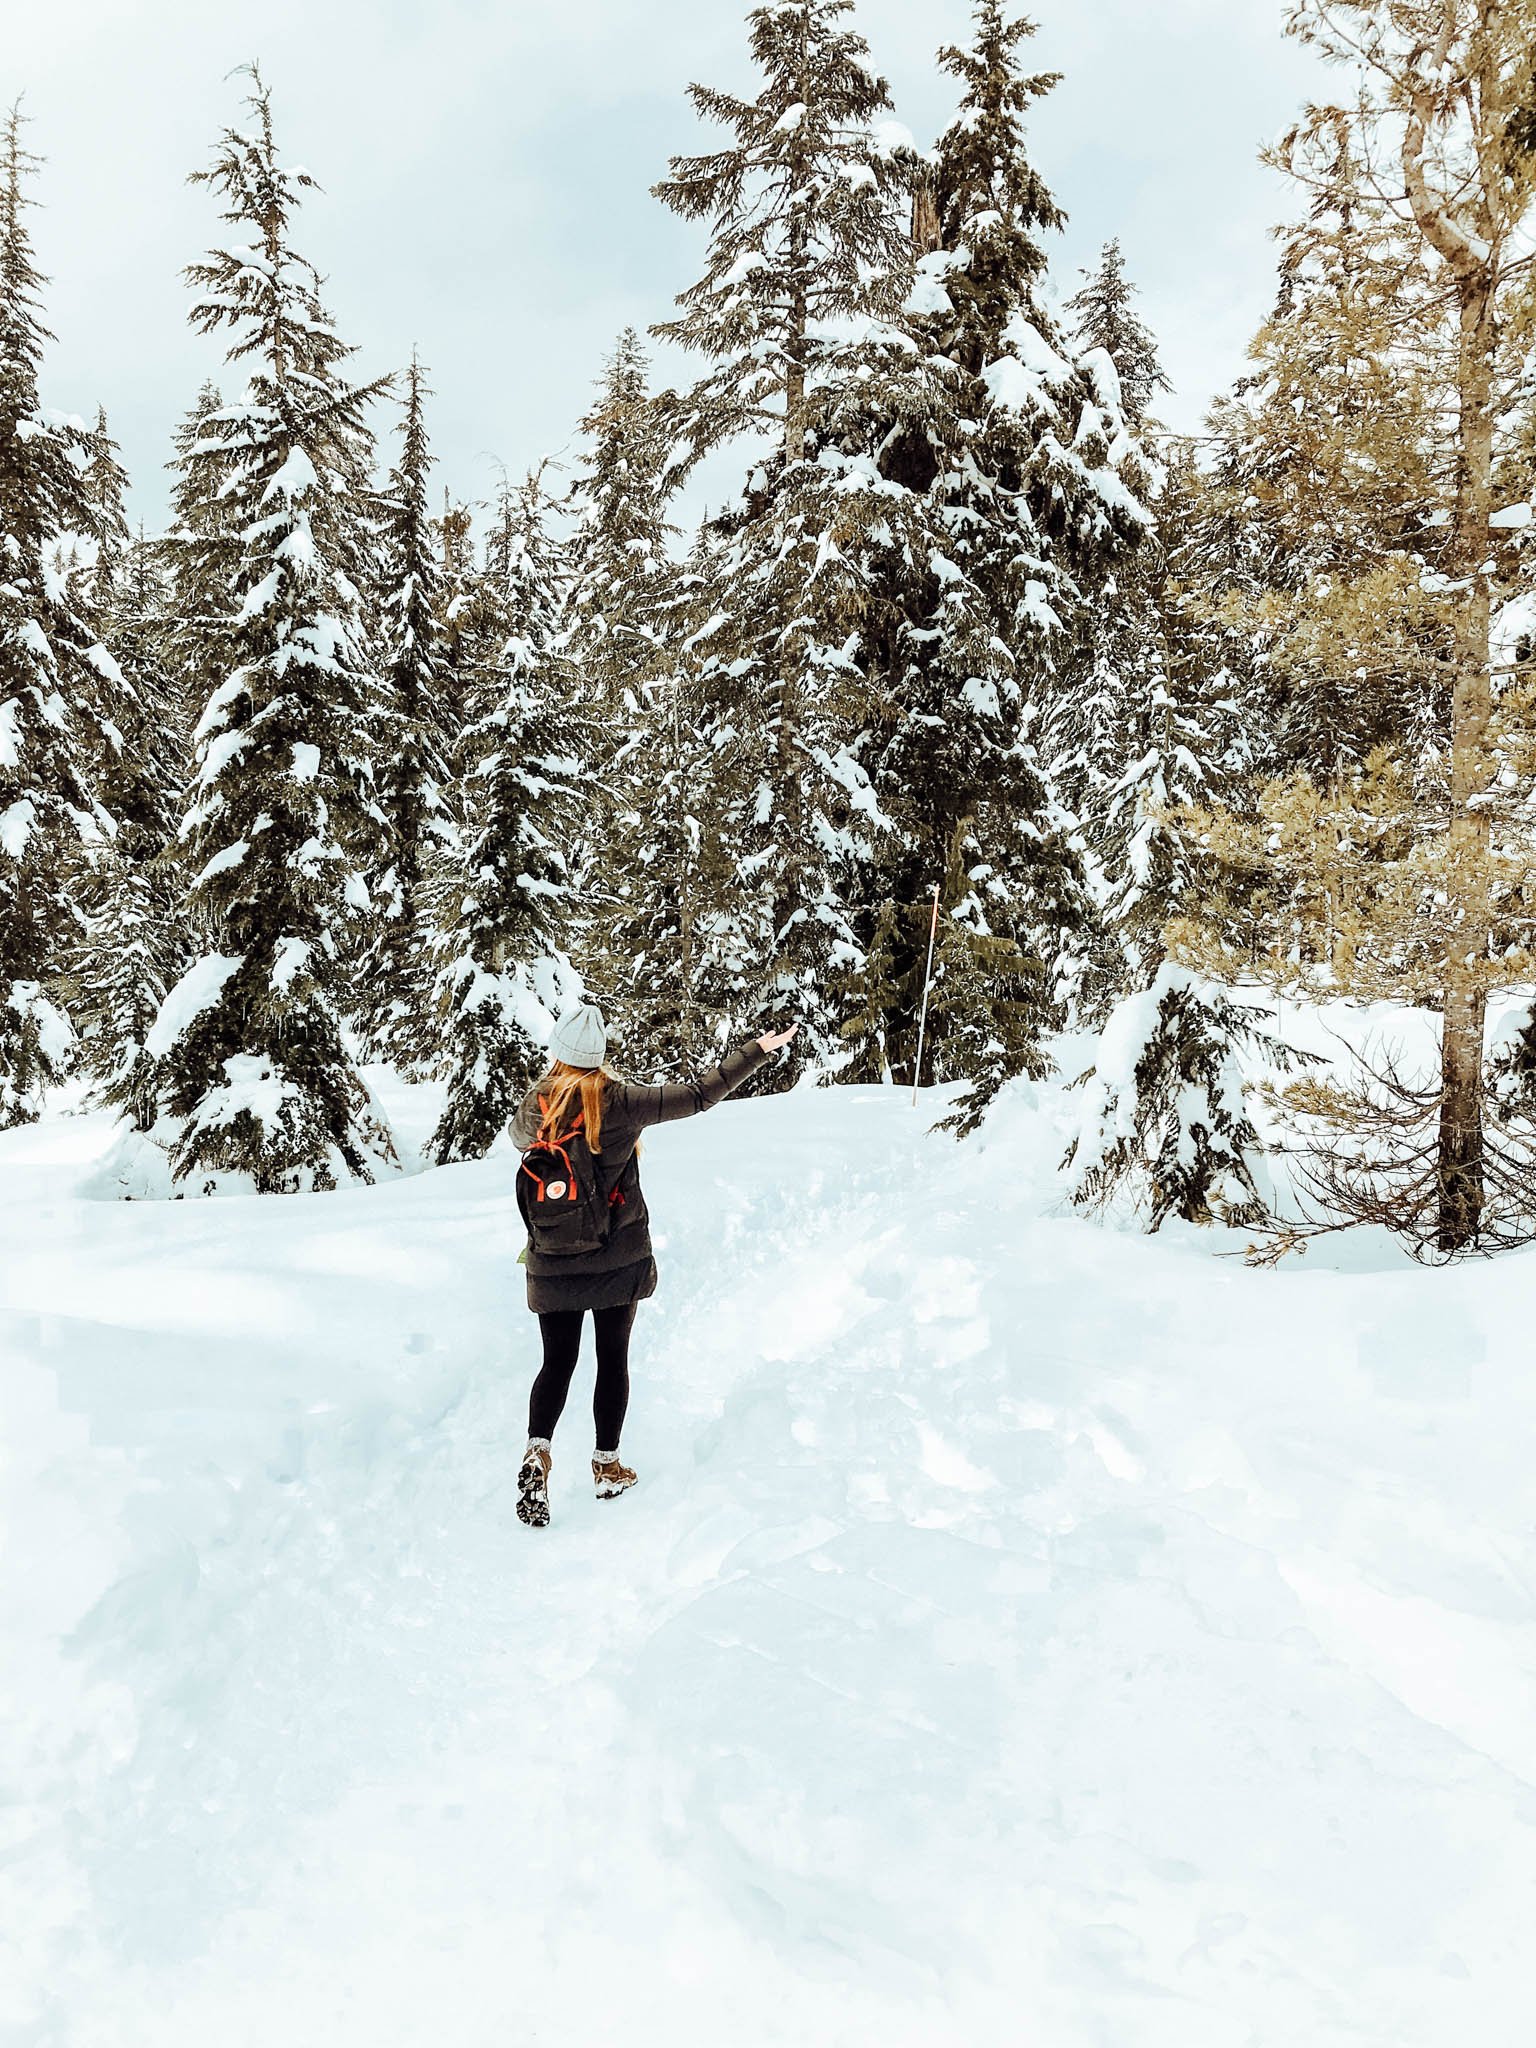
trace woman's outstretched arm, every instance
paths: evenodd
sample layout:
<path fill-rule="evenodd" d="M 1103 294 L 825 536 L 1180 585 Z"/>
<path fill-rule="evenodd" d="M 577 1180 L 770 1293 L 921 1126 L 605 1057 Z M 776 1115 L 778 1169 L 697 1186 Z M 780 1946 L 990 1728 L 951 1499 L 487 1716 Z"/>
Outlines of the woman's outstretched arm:
<path fill-rule="evenodd" d="M 769 1060 L 775 1051 L 789 1042 L 798 1026 L 787 1031 L 753 1040 L 727 1054 L 717 1067 L 689 1082 L 644 1085 L 622 1084 L 615 1092 L 615 1110 L 638 1129 L 691 1117 L 715 1106 Z"/>

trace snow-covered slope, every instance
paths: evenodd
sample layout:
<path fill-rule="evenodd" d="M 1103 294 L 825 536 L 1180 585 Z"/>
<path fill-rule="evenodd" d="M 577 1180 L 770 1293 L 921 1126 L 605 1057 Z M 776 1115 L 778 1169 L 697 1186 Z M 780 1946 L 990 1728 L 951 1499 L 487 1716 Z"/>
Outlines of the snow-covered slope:
<path fill-rule="evenodd" d="M 960 1149 L 894 1092 L 846 1089 L 736 1105 L 653 1137 L 646 1156 L 664 1283 L 638 1325 L 632 1496 L 599 1506 L 582 1489 L 591 1425 L 579 1392 L 556 1441 L 553 1528 L 535 1536 L 512 1513 L 535 1329 L 522 1304 L 510 1154 L 351 1195 L 163 1204 L 83 1199 L 109 1135 L 99 1119 L 61 1116 L 0 1141 L 6 1559 L 0 1593 L 4 1805 L 0 1821 L 0 2042 L 79 2048 L 435 2048 L 1033 2043 L 1033 2048 L 1514 2048 L 1528 2039 L 1536 1899 L 1536 1550 L 1532 1522 L 1534 1259 L 1446 1272 L 1246 1271 L 1207 1233 L 1145 1240 L 1053 1214 L 1060 1107 L 1021 1089 Z"/>

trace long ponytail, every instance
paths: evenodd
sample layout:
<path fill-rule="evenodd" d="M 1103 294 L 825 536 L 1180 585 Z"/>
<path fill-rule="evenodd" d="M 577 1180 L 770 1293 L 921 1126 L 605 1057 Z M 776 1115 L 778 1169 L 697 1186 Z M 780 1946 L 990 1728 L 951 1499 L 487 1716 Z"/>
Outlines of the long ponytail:
<path fill-rule="evenodd" d="M 577 1069 L 556 1060 L 538 1086 L 537 1094 L 545 1106 L 538 1137 L 543 1142 L 566 1135 L 574 1120 L 576 1099 L 580 1098 L 584 1137 L 594 1155 L 601 1151 L 603 1112 L 608 1084 L 616 1078 L 606 1067 L 595 1069 Z"/>

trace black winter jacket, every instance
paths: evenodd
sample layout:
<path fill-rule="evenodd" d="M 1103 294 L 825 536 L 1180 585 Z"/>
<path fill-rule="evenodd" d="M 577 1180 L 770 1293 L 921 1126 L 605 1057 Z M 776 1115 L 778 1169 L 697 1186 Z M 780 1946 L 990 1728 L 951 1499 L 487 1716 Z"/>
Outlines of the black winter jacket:
<path fill-rule="evenodd" d="M 640 1134 L 649 1127 L 693 1116 L 718 1104 L 768 1060 L 769 1056 L 755 1039 L 728 1054 L 717 1067 L 693 1082 L 650 1085 L 610 1082 L 604 1098 L 601 1153 L 596 1156 L 600 1198 L 606 1202 L 616 1188 L 623 1197 L 618 1223 L 605 1245 L 590 1253 L 559 1256 L 538 1253 L 530 1242 L 525 1254 L 529 1308 L 537 1313 L 616 1306 L 648 1297 L 655 1290 L 656 1272 L 636 1149 Z M 537 1085 L 526 1094 L 510 1126 L 514 1143 L 524 1151 L 536 1141 L 541 1120 Z"/>

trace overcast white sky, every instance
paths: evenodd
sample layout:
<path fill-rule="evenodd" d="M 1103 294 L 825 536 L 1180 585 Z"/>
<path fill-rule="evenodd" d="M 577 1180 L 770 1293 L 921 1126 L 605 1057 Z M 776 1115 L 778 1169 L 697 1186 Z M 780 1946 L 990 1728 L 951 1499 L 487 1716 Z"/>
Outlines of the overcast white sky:
<path fill-rule="evenodd" d="M 697 142 L 685 88 L 691 77 L 751 90 L 739 0 L 55 0 L 14 0 L 0 47 L 0 96 L 25 95 L 31 146 L 46 157 L 32 226 L 49 285 L 46 402 L 82 414 L 105 402 L 136 482 L 135 510 L 153 522 L 163 510 L 170 429 L 221 356 L 187 327 L 181 269 L 217 232 L 209 192 L 185 184 L 240 101 L 232 67 L 256 57 L 273 89 L 283 146 L 323 182 L 304 210 L 300 244 L 328 276 L 328 298 L 367 373 L 398 365 L 419 344 L 436 392 L 431 423 L 441 474 L 460 496 L 484 496 L 501 464 L 515 471 L 568 442 L 602 355 L 621 326 L 660 319 L 699 267 L 703 232 L 676 220 L 648 195 L 672 153 Z M 1107 236 L 1119 234 L 1177 390 L 1162 411 L 1174 424 L 1194 426 L 1211 396 L 1233 378 L 1273 291 L 1270 227 L 1290 201 L 1255 155 L 1319 82 L 1314 62 L 1280 35 L 1280 0 L 1037 0 L 1034 59 L 1066 75 L 1033 124 L 1033 153 L 1071 219 L 1051 255 L 1061 296 Z M 951 111 L 953 82 L 935 72 L 934 48 L 967 34 L 969 0 L 860 0 L 859 19 L 904 121 L 925 144 Z"/>

